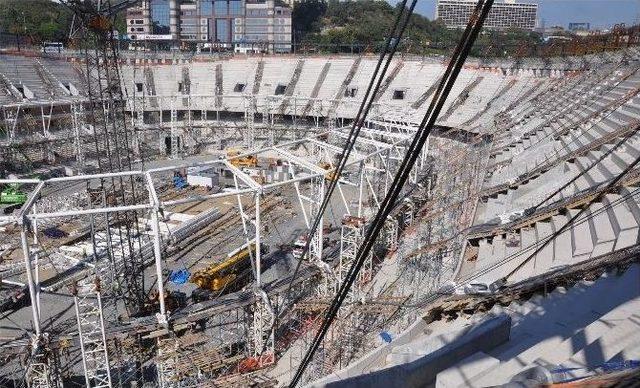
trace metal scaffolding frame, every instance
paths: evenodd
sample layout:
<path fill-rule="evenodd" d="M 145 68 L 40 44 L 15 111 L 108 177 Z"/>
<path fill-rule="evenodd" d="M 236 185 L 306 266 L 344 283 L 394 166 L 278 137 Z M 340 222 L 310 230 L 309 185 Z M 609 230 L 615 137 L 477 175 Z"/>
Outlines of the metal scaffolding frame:
<path fill-rule="evenodd" d="M 274 152 L 286 160 L 292 173 L 288 180 L 266 184 L 259 183 L 237 168 L 228 160 L 216 159 L 198 163 L 190 163 L 141 171 L 137 170 L 46 179 L 0 179 L 1 184 L 14 183 L 34 187 L 29 193 L 28 200 L 17 215 L 0 215 L 0 221 L 8 221 L 20 227 L 23 244 L 24 259 L 29 289 L 31 295 L 36 347 L 43 336 L 38 308 L 40 283 L 33 274 L 34 254 L 30 252 L 28 237 L 33 232 L 32 225 L 38 221 L 59 218 L 85 216 L 102 218 L 112 214 L 135 211 L 150 212 L 156 273 L 157 279 L 162 279 L 163 262 L 158 214 L 168 207 L 209 198 L 252 196 L 255 202 L 255 213 L 252 217 L 241 209 L 241 217 L 246 228 L 252 230 L 253 236 L 247 234 L 247 238 L 255 240 L 257 248 L 261 239 L 260 214 L 260 198 L 266 193 L 285 186 L 293 186 L 296 190 L 303 214 L 309 226 L 324 193 L 324 184 L 335 168 L 325 169 L 306 159 L 295 155 L 293 150 L 303 144 L 320 148 L 327 158 L 339 151 L 339 147 L 323 140 L 330 136 L 339 142 L 347 128 L 342 128 L 236 156 L 236 158 Z M 132 178 L 141 177 L 141 183 L 149 194 L 148 200 L 130 204 L 116 204 L 77 210 L 50 210 L 41 213 L 34 208 L 45 186 L 66 183 L 87 183 L 93 181 L 103 181 L 114 178 Z M 83 350 L 86 376 L 93 386 L 110 386 L 110 376 L 98 373 L 109 361 L 106 349 L 102 309 L 99 289 L 94 288 L 76 295 L 77 317 Z M 179 168 L 225 166 L 233 175 L 237 186 L 219 193 L 174 200 L 162 201 L 157 196 L 153 176 Z M 269 295 L 261 288 L 261 254 L 258 247 L 254 252 L 255 300 L 250 330 L 252 337 L 250 349 L 262 366 L 274 362 L 274 314 Z M 403 138 L 389 137 L 383 143 L 383 137 L 379 135 L 380 141 L 376 150 L 366 139 L 358 142 L 347 167 L 359 170 L 371 159 L 375 159 L 410 140 L 408 136 Z M 314 263 L 321 268 L 325 280 L 320 282 L 326 284 L 335 282 L 336 275 L 332 269 L 323 259 L 322 228 L 320 228 L 310 252 Z M 159 327 L 166 326 L 171 317 L 167 316 L 162 280 L 156 283 L 160 311 L 156 314 Z M 101 353 L 104 357 L 90 365 L 86 356 L 90 352 Z M 340 185 L 359 185 L 345 179 L 341 179 Z M 329 292 L 329 288 L 323 285 L 323 294 Z M 100 317 L 90 322 L 88 317 Z M 303 194 L 302 190 L 308 190 L 308 195 Z M 347 213 L 350 206 L 345 202 Z M 358 208 L 362 207 L 360 198 Z M 92 343 L 92 350 L 87 350 Z"/>
<path fill-rule="evenodd" d="M 93 282 L 88 282 L 73 289 L 75 310 L 78 324 L 78 328 L 86 386 L 98 388 L 112 387 L 111 375 L 109 359 L 107 348 L 101 297 L 100 282 L 99 278 L 95 278 Z"/>

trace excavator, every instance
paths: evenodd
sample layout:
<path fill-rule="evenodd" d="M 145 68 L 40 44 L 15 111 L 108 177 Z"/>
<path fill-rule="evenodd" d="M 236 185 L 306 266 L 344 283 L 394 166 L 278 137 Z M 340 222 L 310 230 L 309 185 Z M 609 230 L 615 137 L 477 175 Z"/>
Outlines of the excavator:
<path fill-rule="evenodd" d="M 246 244 L 228 254 L 226 260 L 220 263 L 212 265 L 194 272 L 188 280 L 199 287 L 191 293 L 193 301 L 197 303 L 232 291 L 236 291 L 246 285 L 251 273 L 251 252 L 255 252 L 256 246 L 255 242 L 250 244 Z M 264 254 L 268 253 L 266 246 L 261 246 L 261 253 Z"/>

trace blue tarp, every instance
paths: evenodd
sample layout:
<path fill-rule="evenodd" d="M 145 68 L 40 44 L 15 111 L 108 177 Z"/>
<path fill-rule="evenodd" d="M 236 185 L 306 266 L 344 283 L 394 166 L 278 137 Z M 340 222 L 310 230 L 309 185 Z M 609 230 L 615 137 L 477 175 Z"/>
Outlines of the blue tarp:
<path fill-rule="evenodd" d="M 181 189 L 187 187 L 188 185 L 185 179 L 179 176 L 174 176 L 173 179 L 173 183 L 175 187 Z"/>
<path fill-rule="evenodd" d="M 379 333 L 380 337 L 387 343 L 390 343 L 392 340 L 392 336 L 387 332 L 384 331 Z"/>
<path fill-rule="evenodd" d="M 185 284 L 188 280 L 190 276 L 190 272 L 186 269 L 180 269 L 182 270 L 172 271 L 168 279 L 171 283 L 182 285 L 180 284 Z"/>

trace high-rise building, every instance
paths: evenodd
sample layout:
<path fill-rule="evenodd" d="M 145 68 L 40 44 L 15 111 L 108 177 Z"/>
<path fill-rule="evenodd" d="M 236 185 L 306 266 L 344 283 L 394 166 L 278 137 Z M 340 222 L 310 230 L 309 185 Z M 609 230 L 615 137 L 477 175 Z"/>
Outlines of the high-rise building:
<path fill-rule="evenodd" d="M 568 26 L 569 31 L 575 32 L 580 31 L 589 31 L 590 29 L 590 23 L 584 22 L 570 22 Z"/>
<path fill-rule="evenodd" d="M 273 0 L 262 1 L 256 0 L 246 0 L 245 18 L 236 19 L 235 32 L 234 36 L 240 50 L 247 50 L 264 49 L 264 47 L 272 46 L 272 50 L 276 52 L 289 52 L 291 48 L 292 19 L 291 8 L 284 6 L 276 5 Z"/>
<path fill-rule="evenodd" d="M 276 5 L 275 0 L 143 0 L 140 6 L 129 8 L 127 14 L 127 32 L 130 39 L 141 41 L 177 41 L 197 43 L 203 46 L 212 45 L 216 47 L 248 51 L 291 52 L 292 17 L 291 8 L 281 3 Z"/>
<path fill-rule="evenodd" d="M 506 0 L 503 2 L 495 2 L 483 26 L 490 29 L 501 29 L 516 28 L 529 30 L 533 30 L 536 26 L 538 4 L 518 3 L 513 0 Z M 466 26 L 477 2 L 472 0 L 438 0 L 435 17 L 437 19 L 441 19 L 448 28 L 461 28 Z"/>

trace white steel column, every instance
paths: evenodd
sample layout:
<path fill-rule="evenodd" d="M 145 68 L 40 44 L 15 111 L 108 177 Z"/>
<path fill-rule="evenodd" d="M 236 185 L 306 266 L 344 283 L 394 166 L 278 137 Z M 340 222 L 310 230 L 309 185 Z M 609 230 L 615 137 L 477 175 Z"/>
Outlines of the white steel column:
<path fill-rule="evenodd" d="M 255 198 L 255 213 L 256 211 L 255 220 L 255 242 L 256 246 L 255 250 L 256 272 L 256 287 L 259 288 L 261 287 L 261 234 L 260 211 L 260 193 L 256 193 Z"/>
<path fill-rule="evenodd" d="M 76 102 L 71 105 L 73 126 L 74 136 L 74 145 L 76 156 L 76 160 L 78 170 L 84 170 L 84 166 L 85 162 L 83 146 L 82 141 L 82 135 L 84 131 L 84 108 L 81 102 Z"/>
<path fill-rule="evenodd" d="M 154 208 L 151 212 L 153 234 L 154 242 L 153 240 L 156 271 L 159 303 L 160 311 L 160 316 L 158 317 L 159 323 L 166 324 L 167 320 L 166 313 L 166 309 L 164 297 L 164 290 L 162 270 L 162 258 L 160 238 L 160 231 L 158 215 L 158 210 Z"/>
<path fill-rule="evenodd" d="M 158 296 L 160 311 L 158 318 L 159 323 L 165 325 L 167 324 L 166 308 L 165 304 L 163 279 L 162 270 L 162 256 L 160 236 L 160 229 L 158 215 L 159 209 L 159 202 L 152 178 L 150 174 L 146 172 L 145 176 L 149 193 L 150 201 L 153 207 L 151 210 L 151 220 L 153 236 L 153 242 L 155 262 L 157 280 Z"/>
<path fill-rule="evenodd" d="M 245 120 L 246 128 L 243 132 L 243 143 L 244 147 L 248 150 L 254 149 L 255 145 L 255 120 L 256 102 L 255 97 L 251 96 L 247 96 L 244 100 L 245 104 Z"/>
<path fill-rule="evenodd" d="M 27 235 L 25 220 L 23 218 L 21 225 L 21 241 L 26 270 L 27 280 L 31 302 L 32 315 L 34 328 L 36 336 L 38 338 L 41 334 L 40 319 L 38 307 L 36 288 L 34 281 L 31 262 L 29 245 Z"/>

